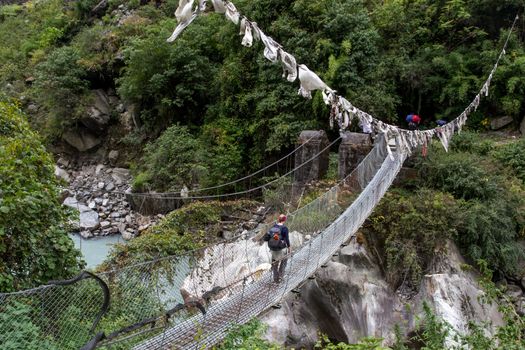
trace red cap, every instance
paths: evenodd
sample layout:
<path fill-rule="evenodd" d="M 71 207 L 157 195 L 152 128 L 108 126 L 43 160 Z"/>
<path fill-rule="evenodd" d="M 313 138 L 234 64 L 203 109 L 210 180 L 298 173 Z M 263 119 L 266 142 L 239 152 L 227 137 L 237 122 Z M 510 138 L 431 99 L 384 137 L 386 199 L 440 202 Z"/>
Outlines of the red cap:
<path fill-rule="evenodd" d="M 278 222 L 285 222 L 287 218 L 286 215 L 282 214 L 280 214 L 278 218 Z"/>

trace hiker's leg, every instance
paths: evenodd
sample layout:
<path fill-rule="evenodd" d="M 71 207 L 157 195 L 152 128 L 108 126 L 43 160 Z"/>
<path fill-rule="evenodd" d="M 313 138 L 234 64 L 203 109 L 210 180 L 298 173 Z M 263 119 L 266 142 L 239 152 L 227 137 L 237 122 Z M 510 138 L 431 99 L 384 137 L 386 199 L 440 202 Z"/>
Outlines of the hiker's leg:
<path fill-rule="evenodd" d="M 280 261 L 272 259 L 272 266 L 273 280 L 276 281 L 278 280 L 279 276 L 278 268 L 279 262 Z"/>
<path fill-rule="evenodd" d="M 284 274 L 287 264 L 287 258 L 283 258 L 280 262 L 279 270 L 279 274 L 280 278 L 283 278 Z"/>

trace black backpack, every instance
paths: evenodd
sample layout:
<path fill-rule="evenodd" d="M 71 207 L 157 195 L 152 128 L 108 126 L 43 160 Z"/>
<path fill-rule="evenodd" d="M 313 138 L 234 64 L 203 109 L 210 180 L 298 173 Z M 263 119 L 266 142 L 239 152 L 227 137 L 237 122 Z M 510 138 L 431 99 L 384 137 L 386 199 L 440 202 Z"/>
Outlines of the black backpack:
<path fill-rule="evenodd" d="M 269 245 L 270 250 L 280 250 L 286 247 L 286 243 L 282 237 L 281 228 L 280 226 L 276 224 L 267 232 L 264 238 L 264 240 L 268 242 L 268 247 Z"/>

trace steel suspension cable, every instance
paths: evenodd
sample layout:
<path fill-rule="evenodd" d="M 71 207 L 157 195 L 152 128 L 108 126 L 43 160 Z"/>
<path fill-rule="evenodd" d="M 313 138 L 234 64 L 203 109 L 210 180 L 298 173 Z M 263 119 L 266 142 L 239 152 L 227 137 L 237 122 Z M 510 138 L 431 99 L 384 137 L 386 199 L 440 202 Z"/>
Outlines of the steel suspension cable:
<path fill-rule="evenodd" d="M 155 198 L 165 199 L 184 200 L 189 200 L 208 199 L 230 197 L 254 192 L 265 188 L 270 185 L 291 174 L 300 169 L 317 158 L 324 152 L 332 147 L 335 143 L 341 139 L 341 135 L 327 146 L 317 153 L 315 155 L 286 173 L 262 185 L 246 190 L 230 193 L 214 195 L 202 196 L 191 196 L 187 197 L 177 196 L 166 196 L 162 193 L 127 193 L 119 191 L 112 191 L 111 193 L 123 194 L 142 198 L 146 197 Z"/>
<path fill-rule="evenodd" d="M 250 174 L 240 178 L 228 182 L 213 186 L 203 188 L 189 189 L 188 188 L 187 193 L 191 193 L 202 192 L 208 190 L 217 189 L 238 183 L 247 179 L 250 179 L 256 175 L 267 170 L 268 169 L 284 160 L 288 161 L 290 157 L 307 144 L 315 137 L 311 137 L 301 144 L 292 151 L 286 155 L 270 164 Z M 176 191 L 164 192 L 161 194 L 168 195 L 179 195 L 183 189 Z M 146 195 L 151 193 L 145 192 L 136 192 L 133 194 L 142 195 Z"/>

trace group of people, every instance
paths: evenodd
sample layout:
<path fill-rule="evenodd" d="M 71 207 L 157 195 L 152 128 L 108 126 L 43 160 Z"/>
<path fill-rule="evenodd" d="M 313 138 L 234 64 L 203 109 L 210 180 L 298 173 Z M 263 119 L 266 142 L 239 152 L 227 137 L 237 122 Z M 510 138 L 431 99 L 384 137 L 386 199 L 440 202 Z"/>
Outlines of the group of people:
<path fill-rule="evenodd" d="M 415 114 L 408 114 L 406 118 L 406 120 L 408 124 L 408 129 L 411 130 L 417 130 L 421 121 L 421 117 L 419 115 Z M 436 121 L 436 124 L 439 128 L 447 123 L 446 119 L 440 119 Z"/>

